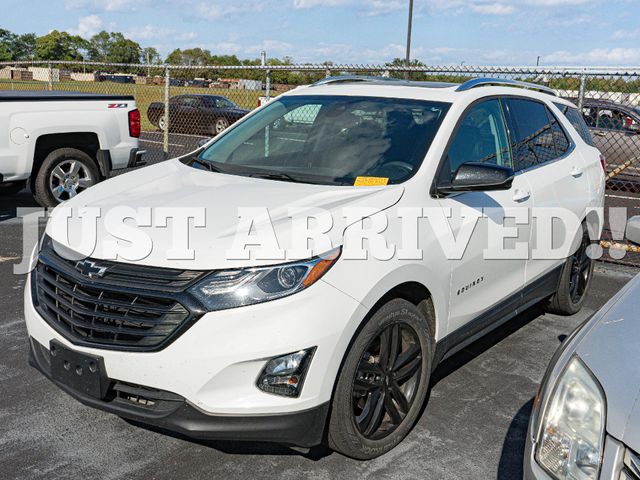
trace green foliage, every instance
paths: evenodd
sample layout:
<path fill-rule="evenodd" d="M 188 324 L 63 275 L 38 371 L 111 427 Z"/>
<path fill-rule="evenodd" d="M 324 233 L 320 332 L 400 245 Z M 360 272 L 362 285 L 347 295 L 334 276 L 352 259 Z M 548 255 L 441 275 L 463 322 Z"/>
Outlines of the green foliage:
<path fill-rule="evenodd" d="M 35 58 L 39 60 L 54 60 L 71 61 L 84 60 L 84 52 L 87 50 L 87 41 L 79 36 L 74 36 L 70 35 L 66 32 L 61 32 L 53 29 L 53 31 L 36 39 L 35 52 Z"/>
<path fill-rule="evenodd" d="M 32 33 L 18 35 L 5 29 L 0 29 L 0 61 L 23 60 L 31 59 L 35 56 L 36 40 L 36 35 Z"/>
<path fill-rule="evenodd" d="M 88 42 L 88 58 L 92 61 L 110 63 L 139 63 L 142 61 L 146 64 L 146 58 L 142 59 L 143 50 L 137 42 L 127 38 L 121 32 L 110 32 L 102 31 L 92 37 Z M 153 49 L 157 58 L 159 58 L 158 52 Z"/>

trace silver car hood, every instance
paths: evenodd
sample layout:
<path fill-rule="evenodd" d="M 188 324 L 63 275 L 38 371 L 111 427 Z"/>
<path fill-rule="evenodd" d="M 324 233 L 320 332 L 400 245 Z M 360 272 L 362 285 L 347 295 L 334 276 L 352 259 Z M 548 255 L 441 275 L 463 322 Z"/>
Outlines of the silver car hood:
<path fill-rule="evenodd" d="M 600 383 L 606 395 L 607 407 L 607 432 L 635 451 L 640 452 L 640 289 L 640 275 L 638 275 L 625 286 L 607 312 L 598 319 L 594 318 L 595 322 L 588 333 L 578 344 L 576 351 Z"/>

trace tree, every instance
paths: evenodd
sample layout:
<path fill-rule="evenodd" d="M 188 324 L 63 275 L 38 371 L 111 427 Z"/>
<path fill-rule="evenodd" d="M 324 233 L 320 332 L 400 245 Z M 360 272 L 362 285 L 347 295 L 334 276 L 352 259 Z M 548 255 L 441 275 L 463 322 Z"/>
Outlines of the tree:
<path fill-rule="evenodd" d="M 66 32 L 62 32 L 54 30 L 48 34 L 37 38 L 35 48 L 35 57 L 40 60 L 78 61 L 84 59 L 83 52 L 87 49 L 87 44 L 85 40 L 78 36 L 74 36 L 70 35 Z"/>
<path fill-rule="evenodd" d="M 88 43 L 88 55 L 90 60 L 99 62 L 114 63 L 139 63 L 141 59 L 141 55 L 142 49 L 138 43 L 125 37 L 122 33 L 101 31 L 90 39 Z"/>
<path fill-rule="evenodd" d="M 103 62 L 107 62 L 108 60 L 110 45 L 111 42 L 109 33 L 105 31 L 102 31 L 90 38 L 88 45 L 88 56 L 91 61 Z"/>
<path fill-rule="evenodd" d="M 177 65 L 189 65 L 198 66 L 209 65 L 213 63 L 211 54 L 209 50 L 198 48 L 193 48 L 184 50 L 176 49 L 170 53 L 166 59 L 166 63 Z"/>
<path fill-rule="evenodd" d="M 0 61 L 19 60 L 23 60 L 32 59 L 35 54 L 36 39 L 36 35 L 32 33 L 18 35 L 5 29 L 0 29 Z"/>
<path fill-rule="evenodd" d="M 158 51 L 153 47 L 146 47 L 141 50 L 141 62 L 151 64 L 162 64 L 162 60 L 160 55 Z"/>

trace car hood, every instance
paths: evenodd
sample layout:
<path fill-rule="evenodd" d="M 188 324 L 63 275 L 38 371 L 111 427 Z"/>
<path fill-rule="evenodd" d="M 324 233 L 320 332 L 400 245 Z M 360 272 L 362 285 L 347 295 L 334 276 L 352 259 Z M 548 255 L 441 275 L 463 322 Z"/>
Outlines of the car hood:
<path fill-rule="evenodd" d="M 598 318 L 586 336 L 582 339 L 577 347 L 577 353 L 600 383 L 605 393 L 607 402 L 607 432 L 637 452 L 640 452 L 640 350 L 638 346 L 640 339 L 640 319 L 637 314 L 640 310 L 640 274 L 630 281 L 619 294 L 618 300 L 614 302 L 606 313 Z"/>
<path fill-rule="evenodd" d="M 390 207 L 399 201 L 404 191 L 404 186 L 365 187 L 314 185 L 215 173 L 190 167 L 176 159 L 160 163 L 119 176 L 96 185 L 56 208 L 54 215 L 68 207 L 72 207 L 73 215 L 64 231 L 52 227 L 52 220 L 47 227 L 47 234 L 64 249 L 97 259 L 109 259 L 101 239 L 112 238 L 107 232 L 104 219 L 107 212 L 115 207 L 152 208 L 155 216 L 158 207 L 167 207 L 188 209 L 206 207 L 206 227 L 189 229 L 189 248 L 195 251 L 194 259 L 166 260 L 166 253 L 173 244 L 172 234 L 169 228 L 137 227 L 149 235 L 153 243 L 152 252 L 144 258 L 135 260 L 118 258 L 118 261 L 147 265 L 202 270 L 276 264 L 286 260 L 257 260 L 252 253 L 250 260 L 227 260 L 227 252 L 232 247 L 239 223 L 239 208 L 266 207 L 280 248 L 284 250 L 291 248 L 292 226 L 289 208 L 318 209 L 330 212 L 335 224 L 327 234 L 334 247 L 342 245 L 344 230 L 347 226 L 343 214 L 344 207 L 367 208 L 367 216 Z M 88 250 L 82 247 L 83 229 L 81 220 L 76 215 L 84 207 L 100 207 L 101 216 L 97 220 L 97 246 Z"/>

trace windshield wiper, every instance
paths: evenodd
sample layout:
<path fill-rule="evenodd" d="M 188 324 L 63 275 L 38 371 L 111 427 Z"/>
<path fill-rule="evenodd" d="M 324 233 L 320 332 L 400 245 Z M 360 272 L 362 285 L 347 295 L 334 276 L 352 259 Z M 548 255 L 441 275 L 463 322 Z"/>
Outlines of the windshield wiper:
<path fill-rule="evenodd" d="M 259 173 L 253 173 L 246 175 L 250 177 L 278 180 L 286 181 L 296 183 L 303 183 L 303 181 L 288 174 L 283 172 L 263 172 Z"/>
<path fill-rule="evenodd" d="M 214 172 L 218 172 L 218 173 L 222 172 L 222 170 L 211 163 L 202 160 L 197 157 L 193 157 L 192 159 L 192 163 L 196 163 L 208 169 L 209 171 Z"/>

